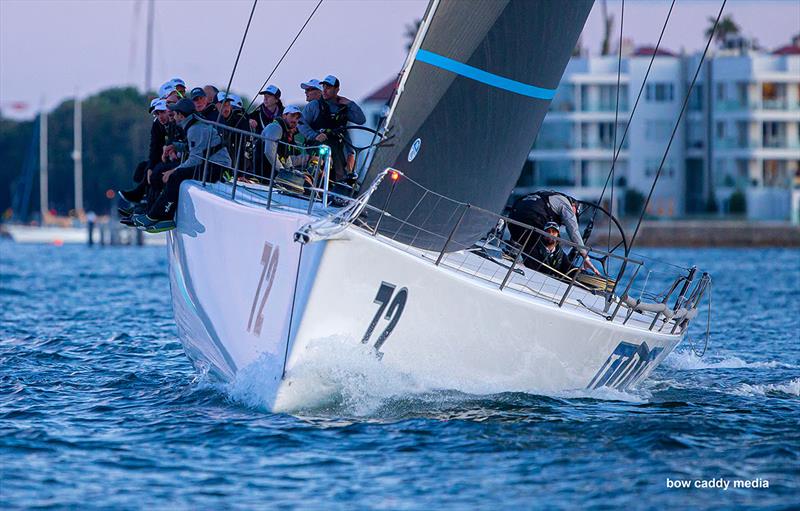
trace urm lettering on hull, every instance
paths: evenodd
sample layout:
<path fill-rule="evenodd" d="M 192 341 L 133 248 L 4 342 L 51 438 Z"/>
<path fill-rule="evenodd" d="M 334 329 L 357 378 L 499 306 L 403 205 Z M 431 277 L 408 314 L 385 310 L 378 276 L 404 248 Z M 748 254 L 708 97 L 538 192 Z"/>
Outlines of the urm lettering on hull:
<path fill-rule="evenodd" d="M 623 390 L 636 383 L 663 350 L 659 347 L 649 349 L 646 343 L 638 345 L 622 341 L 615 349 L 586 388 L 596 389 L 602 386 Z"/>

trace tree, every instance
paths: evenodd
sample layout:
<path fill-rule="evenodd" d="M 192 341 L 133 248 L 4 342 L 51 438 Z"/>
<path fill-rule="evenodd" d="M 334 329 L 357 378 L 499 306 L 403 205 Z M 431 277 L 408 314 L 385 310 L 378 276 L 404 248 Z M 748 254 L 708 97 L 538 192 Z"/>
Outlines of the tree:
<path fill-rule="evenodd" d="M 405 26 L 405 31 L 404 36 L 407 41 L 406 46 L 406 50 L 410 51 L 419 29 L 421 25 L 421 19 L 417 19 L 412 23 L 407 23 Z"/>
<path fill-rule="evenodd" d="M 734 214 L 744 214 L 747 210 L 746 197 L 745 193 L 741 189 L 737 189 L 730 196 L 728 205 L 729 207 L 729 213 Z"/>
<path fill-rule="evenodd" d="M 714 33 L 714 39 L 718 45 L 722 45 L 730 35 L 736 35 L 740 33 L 740 27 L 729 14 L 721 18 L 714 32 L 714 24 L 717 18 L 713 17 L 708 18 L 710 25 L 705 32 L 705 36 L 708 38 Z"/>
<path fill-rule="evenodd" d="M 135 88 L 116 88 L 106 90 L 83 100 L 83 135 L 84 199 L 85 209 L 106 213 L 112 204 L 104 195 L 107 189 L 129 188 L 132 184 L 131 176 L 136 163 L 146 158 L 152 117 L 147 113 L 148 97 L 141 95 Z M 74 207 L 73 161 L 71 155 L 73 148 L 73 120 L 74 102 L 68 99 L 49 113 L 48 127 L 49 149 L 49 207 L 55 208 L 59 214 L 64 214 Z M 36 136 L 33 121 L 17 122 L 7 119 L 0 119 L 0 151 L 5 161 L 0 169 L 0 212 L 11 206 L 11 198 L 20 182 L 25 153 L 32 137 Z M 34 192 L 32 210 L 38 209 L 38 193 Z M 32 190 L 38 190 L 38 176 Z"/>

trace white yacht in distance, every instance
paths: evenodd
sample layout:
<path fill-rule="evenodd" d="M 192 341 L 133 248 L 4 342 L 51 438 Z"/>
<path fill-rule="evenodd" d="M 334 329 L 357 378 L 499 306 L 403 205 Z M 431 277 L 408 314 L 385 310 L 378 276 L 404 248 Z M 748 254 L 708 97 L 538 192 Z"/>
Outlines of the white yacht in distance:
<path fill-rule="evenodd" d="M 388 370 L 447 389 L 481 394 L 509 391 L 546 392 L 605 387 L 624 390 L 641 382 L 683 338 L 710 282 L 710 276 L 691 267 L 653 293 L 644 262 L 632 255 L 623 231 L 616 249 L 584 247 L 607 275 L 591 276 L 576 270 L 564 276 L 541 273 L 528 268 L 523 248 L 502 237 L 502 224 L 515 221 L 500 216 L 592 6 L 591 0 L 529 2 L 521 0 L 431 1 L 405 65 L 380 136 L 392 143 L 376 144 L 359 194 L 352 198 L 329 187 L 330 149 L 321 145 L 311 169 L 315 185 L 302 191 L 276 184 L 274 170 L 268 185 L 243 184 L 236 179 L 245 170 L 231 169 L 235 179 L 222 183 L 185 182 L 181 191 L 176 229 L 168 234 L 171 291 L 176 323 L 187 355 L 199 370 L 229 382 L 253 364 L 260 364 L 263 391 L 274 410 L 290 408 L 298 395 L 324 393 L 324 388 L 308 388 L 298 369 L 317 364 L 343 364 L 360 349 L 368 351 Z M 517 223 L 533 236 L 548 235 L 542 231 Z M 561 246 L 579 248 L 564 239 Z"/>

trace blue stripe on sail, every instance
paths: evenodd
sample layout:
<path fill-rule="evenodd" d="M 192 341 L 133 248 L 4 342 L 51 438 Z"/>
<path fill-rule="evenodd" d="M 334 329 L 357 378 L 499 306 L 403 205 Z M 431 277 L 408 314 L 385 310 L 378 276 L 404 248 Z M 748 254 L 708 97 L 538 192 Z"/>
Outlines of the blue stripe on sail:
<path fill-rule="evenodd" d="M 417 52 L 416 60 L 426 63 L 488 85 L 513 92 L 522 95 L 540 99 L 552 99 L 556 93 L 556 89 L 547 89 L 527 84 L 493 74 L 426 50 L 421 49 Z"/>

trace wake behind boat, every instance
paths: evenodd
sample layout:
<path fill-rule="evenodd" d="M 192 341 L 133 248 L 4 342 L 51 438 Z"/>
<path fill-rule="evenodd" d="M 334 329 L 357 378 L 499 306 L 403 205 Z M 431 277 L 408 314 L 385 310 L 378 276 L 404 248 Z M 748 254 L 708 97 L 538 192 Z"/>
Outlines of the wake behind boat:
<path fill-rule="evenodd" d="M 253 363 L 265 367 L 263 385 L 273 409 L 283 409 L 302 382 L 293 377 L 293 369 L 315 363 L 314 347 L 334 335 L 355 346 L 368 347 L 386 368 L 421 380 L 441 382 L 442 388 L 474 393 L 555 391 L 607 387 L 624 390 L 641 382 L 684 337 L 711 280 L 695 268 L 682 269 L 663 289 L 653 290 L 648 267 L 633 255 L 624 231 L 619 227 L 620 243 L 605 250 L 558 239 L 577 258 L 589 258 L 603 269 L 594 276 L 574 267 L 565 272 L 544 270 L 531 259 L 528 243 L 555 238 L 552 232 L 500 215 L 589 12 L 592 2 L 543 2 L 532 10 L 528 2 L 514 0 L 479 3 L 432 1 L 405 65 L 392 105 L 372 145 L 360 195 L 332 181 L 335 169 L 329 145 L 306 147 L 298 167 L 277 172 L 273 163 L 269 180 L 252 173 L 236 161 L 226 168 L 233 176 L 220 182 L 188 181 L 181 186 L 175 229 L 168 236 L 172 301 L 182 343 L 197 369 L 228 381 Z M 212 122 L 221 131 L 241 141 L 267 138 Z M 512 240 L 505 231 L 509 224 L 519 233 Z M 590 214 L 605 213 L 598 204 Z M 611 214 L 608 225 L 620 225 Z"/>

